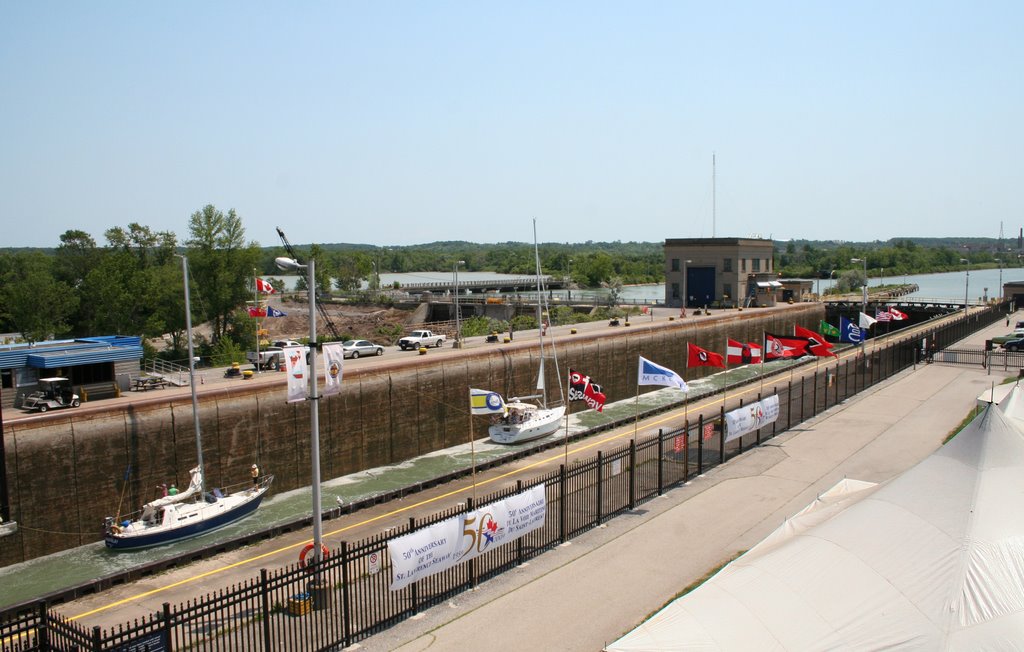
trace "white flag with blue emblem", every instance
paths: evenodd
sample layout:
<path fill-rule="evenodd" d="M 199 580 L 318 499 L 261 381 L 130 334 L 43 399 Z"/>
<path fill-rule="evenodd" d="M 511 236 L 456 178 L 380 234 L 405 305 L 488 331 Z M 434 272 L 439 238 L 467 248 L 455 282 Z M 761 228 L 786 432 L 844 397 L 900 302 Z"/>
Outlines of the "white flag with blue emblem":
<path fill-rule="evenodd" d="M 322 344 L 322 350 L 325 367 L 325 385 L 323 395 L 328 396 L 334 395 L 340 393 L 343 375 L 344 357 L 343 343 L 339 342 Z"/>
<path fill-rule="evenodd" d="M 504 401 L 500 394 L 490 391 L 470 388 L 470 403 L 471 413 L 475 415 L 484 414 L 506 414 L 506 407 Z"/>
<path fill-rule="evenodd" d="M 672 370 L 654 363 L 641 356 L 639 358 L 638 381 L 638 385 L 657 385 L 675 387 L 683 391 L 688 391 L 688 387 L 683 378 Z"/>

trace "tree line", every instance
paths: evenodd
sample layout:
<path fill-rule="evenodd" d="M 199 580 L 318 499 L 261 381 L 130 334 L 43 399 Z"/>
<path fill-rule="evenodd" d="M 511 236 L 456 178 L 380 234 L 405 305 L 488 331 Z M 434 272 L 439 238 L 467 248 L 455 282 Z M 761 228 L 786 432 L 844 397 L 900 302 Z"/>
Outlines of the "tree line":
<path fill-rule="evenodd" d="M 233 209 L 224 212 L 210 204 L 190 214 L 183 243 L 172 231 L 158 231 L 136 222 L 106 229 L 102 245 L 84 230 L 66 230 L 55 249 L 0 249 L 0 331 L 18 333 L 26 341 L 106 334 L 170 337 L 171 356 L 184 357 L 184 309 L 179 254 L 189 257 L 194 321 L 210 324 L 210 338 L 199 343 L 205 355 L 235 351 L 252 341 L 254 325 L 244 308 L 253 295 L 253 275 L 277 276 L 274 258 L 286 254 L 282 246 L 263 247 L 246 237 L 243 221 Z M 452 241 L 419 245 L 386 247 L 354 244 L 312 244 L 297 253 L 303 263 L 315 258 L 319 293 L 357 293 L 364 283 L 374 290 L 379 274 L 451 270 L 458 262 L 460 270 L 532 275 L 535 271 L 534 244 L 518 242 L 487 244 Z M 852 265 L 851 258 L 866 258 L 869 278 L 884 273 L 891 276 L 961 269 L 965 259 L 973 265 L 1020 266 L 1015 252 L 992 240 L 972 239 L 964 244 L 941 239 L 924 245 L 913 238 L 888 242 L 848 243 L 797 241 L 776 244 L 775 269 L 784 277 L 825 278 L 834 273 L 846 287 L 857 288 L 864 282 L 862 265 Z M 663 243 L 589 241 L 582 243 L 543 243 L 538 248 L 543 273 L 569 280 L 573 288 L 620 287 L 625 284 L 663 283 L 665 266 Z"/>

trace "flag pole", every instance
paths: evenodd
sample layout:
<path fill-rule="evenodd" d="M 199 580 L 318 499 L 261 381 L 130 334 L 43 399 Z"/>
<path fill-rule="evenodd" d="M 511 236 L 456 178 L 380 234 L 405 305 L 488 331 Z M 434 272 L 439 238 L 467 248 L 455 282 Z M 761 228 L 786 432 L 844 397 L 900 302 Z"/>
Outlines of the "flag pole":
<path fill-rule="evenodd" d="M 760 371 L 759 375 L 760 385 L 760 391 L 763 395 L 764 383 L 764 365 L 767 349 L 767 345 L 764 331 L 762 331 L 762 343 L 760 361 Z"/>
<path fill-rule="evenodd" d="M 566 394 L 565 392 L 566 400 L 565 405 L 566 409 L 565 414 L 564 439 L 564 465 L 567 473 L 568 469 L 568 455 L 569 433 L 569 415 L 571 407 L 571 397 L 569 393 L 571 390 L 569 382 L 569 378 L 567 375 Z"/>
<path fill-rule="evenodd" d="M 472 468 L 471 472 L 472 482 L 472 493 L 474 510 L 477 506 L 477 498 L 476 494 L 477 490 L 475 451 L 475 439 L 473 435 L 473 412 L 470 408 L 469 417 L 469 436 L 471 447 L 471 462 Z"/>
<path fill-rule="evenodd" d="M 257 270 L 254 266 L 253 270 L 254 286 L 254 302 L 256 325 L 255 341 L 256 365 L 257 373 L 262 373 L 262 366 L 260 363 L 260 323 L 258 315 L 259 314 L 258 285 L 256 281 L 257 276 L 256 274 Z M 189 361 L 190 368 L 193 362 L 194 361 Z"/>
<path fill-rule="evenodd" d="M 634 439 L 636 439 L 638 430 L 638 422 L 639 400 L 639 377 L 636 388 L 635 408 L 634 431 Z"/>
<path fill-rule="evenodd" d="M 728 355 L 728 337 L 727 342 L 725 360 L 726 362 L 725 371 L 723 374 L 723 401 L 722 405 L 723 409 L 726 407 L 728 384 L 728 374 L 729 370 Z"/>

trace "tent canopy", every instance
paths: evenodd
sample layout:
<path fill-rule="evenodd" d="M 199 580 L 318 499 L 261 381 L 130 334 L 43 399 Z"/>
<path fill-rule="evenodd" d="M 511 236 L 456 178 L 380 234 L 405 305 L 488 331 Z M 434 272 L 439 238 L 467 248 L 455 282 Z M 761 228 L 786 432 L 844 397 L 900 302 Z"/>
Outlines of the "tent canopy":
<path fill-rule="evenodd" d="M 615 652 L 643 650 L 780 650 L 912 648 L 934 650 L 1019 649 L 1024 639 L 1024 435 L 1017 421 L 1002 411 L 1024 413 L 1024 392 L 1013 391 L 1000 408 L 989 406 L 949 443 L 905 473 L 875 489 L 849 483 L 831 490 L 759 544 L 692 592 L 675 601 L 646 622 L 605 649 Z"/>

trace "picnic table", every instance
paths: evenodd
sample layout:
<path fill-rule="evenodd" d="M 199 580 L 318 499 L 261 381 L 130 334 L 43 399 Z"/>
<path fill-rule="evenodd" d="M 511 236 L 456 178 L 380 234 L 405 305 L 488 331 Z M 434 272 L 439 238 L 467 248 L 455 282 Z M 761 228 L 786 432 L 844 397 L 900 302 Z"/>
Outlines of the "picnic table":
<path fill-rule="evenodd" d="M 135 379 L 133 389 L 136 391 L 147 391 L 151 389 L 158 389 L 166 387 L 169 384 L 166 378 L 155 376 L 143 376 Z"/>

